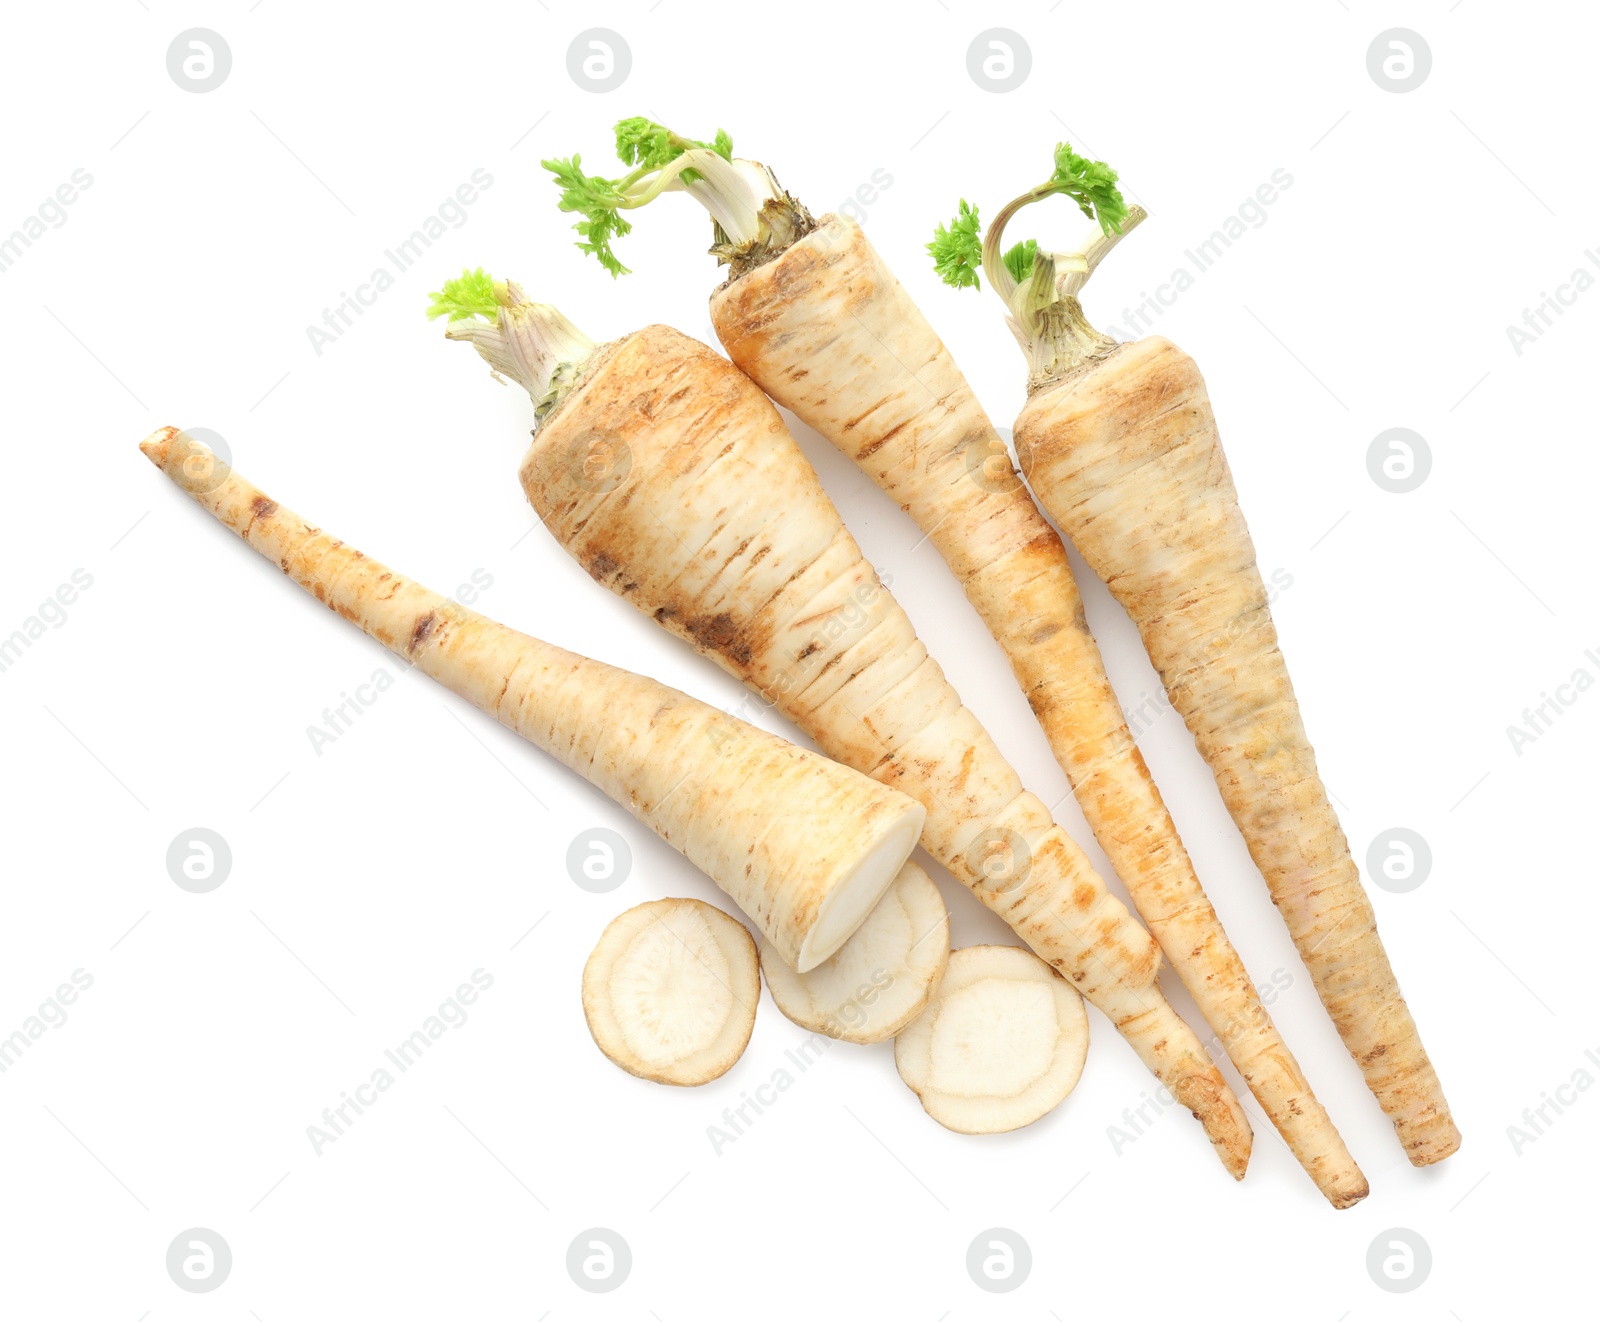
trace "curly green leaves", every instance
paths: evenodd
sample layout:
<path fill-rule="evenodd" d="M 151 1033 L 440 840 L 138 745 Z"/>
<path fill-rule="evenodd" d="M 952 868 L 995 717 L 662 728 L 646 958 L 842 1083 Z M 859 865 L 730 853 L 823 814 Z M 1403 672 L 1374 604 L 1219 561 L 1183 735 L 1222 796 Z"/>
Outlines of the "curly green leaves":
<path fill-rule="evenodd" d="M 1060 193 L 1076 202 L 1084 214 L 1100 223 L 1103 234 L 1120 233 L 1129 210 L 1117 186 L 1118 173 L 1104 162 L 1090 160 L 1075 153 L 1067 142 L 1058 144 L 1054 152 L 1054 171 L 1049 179 L 1006 206 L 1004 213 L 1007 218 L 1025 204 Z M 982 230 L 978 210 L 962 199 L 957 216 L 948 225 L 940 224 L 927 248 L 938 276 L 954 288 L 979 287 L 978 273 L 982 268 Z M 1006 269 L 1018 285 L 1026 284 L 1033 272 L 1038 253 L 1037 240 L 1029 239 L 1011 246 L 1002 257 Z"/>
<path fill-rule="evenodd" d="M 480 267 L 473 270 L 463 269 L 462 276 L 446 281 L 441 291 L 432 292 L 429 296 L 433 301 L 427 310 L 427 315 L 430 320 L 446 315 L 451 323 L 479 315 L 491 322 L 497 322 L 503 288 Z"/>
<path fill-rule="evenodd" d="M 594 256 L 614 278 L 630 272 L 615 255 L 610 245 L 612 239 L 631 233 L 631 224 L 621 217 L 620 208 L 627 203 L 622 181 L 587 175 L 581 169 L 581 156 L 576 153 L 571 158 L 543 160 L 541 165 L 552 174 L 561 193 L 557 205 L 561 211 L 579 213 L 584 217 L 572 226 L 580 234 L 579 249 Z"/>
<path fill-rule="evenodd" d="M 630 117 L 614 125 L 616 153 L 622 164 L 633 167 L 629 173 L 616 179 L 583 173 L 580 154 L 541 161 L 560 190 L 559 209 L 583 216 L 573 227 L 581 237 L 575 247 L 595 257 L 614 278 L 630 272 L 615 255 L 611 242 L 630 233 L 633 226 L 621 216 L 621 211 L 646 204 L 661 190 L 649 187 L 649 177 L 666 169 L 686 151 L 696 149 L 712 151 L 729 161 L 732 157 L 732 137 L 720 128 L 710 143 L 679 136 L 665 126 L 641 117 Z M 686 185 L 703 177 L 691 167 L 679 170 L 677 180 Z"/>
<path fill-rule="evenodd" d="M 662 169 L 685 151 L 694 148 L 713 150 L 727 160 L 732 160 L 732 137 L 719 127 L 713 141 L 709 143 L 679 136 L 665 126 L 641 117 L 631 117 L 618 122 L 614 127 L 617 156 L 622 163 L 650 170 Z M 699 177 L 696 171 L 686 170 L 682 176 L 686 184 Z"/>
<path fill-rule="evenodd" d="M 981 223 L 978 210 L 962 199 L 957 216 L 948 225 L 940 224 L 936 229 L 934 238 L 925 248 L 933 258 L 936 274 L 954 288 L 979 288 L 982 263 Z M 1023 283 L 1032 271 L 1037 253 L 1037 241 L 1030 239 L 1015 245 L 1005 253 L 1003 260 L 1016 282 Z"/>
<path fill-rule="evenodd" d="M 1055 168 L 1050 181 L 1054 190 L 1075 200 L 1085 216 L 1098 221 L 1104 233 L 1119 232 L 1128 208 L 1117 186 L 1119 176 L 1115 170 L 1104 162 L 1090 160 L 1075 153 L 1067 142 L 1056 145 L 1054 156 Z"/>
<path fill-rule="evenodd" d="M 1016 244 L 1005 252 L 1002 259 L 1008 271 L 1019 285 L 1025 283 L 1033 272 L 1037 256 L 1037 241 L 1031 238 Z"/>
<path fill-rule="evenodd" d="M 926 245 L 926 249 L 933 258 L 936 273 L 953 288 L 978 287 L 981 264 L 981 224 L 978 211 L 963 199 L 959 203 L 958 215 L 948 225 L 940 224 L 936 229 L 933 240 Z"/>

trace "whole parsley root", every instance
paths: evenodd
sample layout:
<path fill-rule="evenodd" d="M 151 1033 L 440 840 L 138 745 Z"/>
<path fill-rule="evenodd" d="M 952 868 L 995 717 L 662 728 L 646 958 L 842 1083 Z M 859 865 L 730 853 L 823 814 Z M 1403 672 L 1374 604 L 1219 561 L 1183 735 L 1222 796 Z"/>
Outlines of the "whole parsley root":
<path fill-rule="evenodd" d="M 1354 860 L 1320 777 L 1272 621 L 1269 601 L 1199 369 L 1178 347 L 1158 335 L 1120 344 L 1088 323 L 1078 296 L 1091 274 L 1145 212 L 1125 206 L 1108 169 L 1076 194 L 1064 182 L 1059 148 L 1053 176 L 1002 207 L 981 241 L 980 265 L 1028 362 L 1029 399 L 1015 423 L 1016 451 L 1039 499 L 1133 618 L 1176 710 L 1182 714 L 1310 972 L 1320 998 L 1415 1165 L 1439 1161 L 1457 1150 L 1461 1137 L 1382 944 Z M 1003 247 L 1006 226 L 1022 208 L 1061 192 L 1074 196 L 1100 223 L 1078 249 L 1058 254 L 1038 249 L 1027 270 L 1018 270 Z M 951 240 L 935 236 L 941 270 L 952 266 Z M 972 259 L 970 239 L 962 238 L 964 262 Z"/>
<path fill-rule="evenodd" d="M 960 699 L 856 544 L 770 399 L 746 375 L 707 346 L 658 324 L 597 348 L 554 308 L 530 302 L 508 283 L 493 317 L 456 321 L 445 334 L 471 343 L 500 375 L 519 381 L 535 403 L 537 428 L 521 469 L 523 488 L 546 527 L 592 577 L 755 690 L 834 758 L 910 795 L 928 810 L 921 843 L 1107 1017 L 1183 1106 L 1197 1114 L 1227 1171 L 1240 1177 L 1248 1160 L 1252 1136 L 1241 1106 L 1196 1037 L 1164 997 L 1158 981 L 1159 950 L 1036 796 L 1026 791 L 990 736 Z M 674 158 L 705 172 L 689 189 L 711 186 L 721 155 L 693 148 Z"/>
<path fill-rule="evenodd" d="M 925 812 L 908 797 L 657 682 L 515 632 L 402 577 L 304 520 L 250 484 L 187 434 L 168 427 L 142 442 L 142 451 L 194 500 L 311 594 L 399 656 L 583 776 L 698 865 L 750 916 L 766 939 L 803 969 L 832 957 L 888 889 L 917 840 Z"/>

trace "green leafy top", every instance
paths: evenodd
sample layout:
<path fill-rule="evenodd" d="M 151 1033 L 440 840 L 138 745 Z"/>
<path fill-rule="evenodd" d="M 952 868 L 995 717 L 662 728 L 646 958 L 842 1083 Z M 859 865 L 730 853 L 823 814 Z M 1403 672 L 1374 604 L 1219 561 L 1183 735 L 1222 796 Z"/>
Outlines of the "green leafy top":
<path fill-rule="evenodd" d="M 1031 276 L 1037 255 L 1037 241 L 1031 238 L 1013 245 L 1004 255 L 1002 259 L 1007 269 L 1019 285 L 1025 283 Z"/>
<path fill-rule="evenodd" d="M 481 266 L 473 270 L 463 269 L 461 276 L 445 282 L 443 289 L 428 295 L 433 301 L 426 312 L 430 320 L 447 315 L 451 323 L 479 315 L 491 322 L 498 322 L 498 311 L 505 287 L 491 278 Z"/>
<path fill-rule="evenodd" d="M 572 226 L 580 235 L 579 249 L 596 257 L 604 268 L 614 277 L 630 273 L 611 250 L 610 240 L 631 233 L 632 225 L 621 217 L 619 210 L 627 201 L 621 186 L 622 181 L 586 175 L 581 168 L 581 156 L 576 153 L 571 158 L 546 160 L 541 163 L 553 175 L 561 194 L 558 204 L 559 210 L 580 213 L 584 218 Z"/>
<path fill-rule="evenodd" d="M 1075 201 L 1086 216 L 1099 221 L 1103 234 L 1121 233 L 1129 209 L 1117 187 L 1118 173 L 1104 162 L 1090 160 L 1075 153 L 1067 142 L 1057 144 L 1054 153 L 1054 170 L 1050 178 L 1007 206 L 1001 219 L 1006 220 L 1022 205 L 1061 193 Z M 927 247 L 938 275 L 954 288 L 978 287 L 983 248 L 978 210 L 961 199 L 957 216 L 948 225 L 940 224 Z M 1031 275 L 1038 253 L 1037 241 L 1029 238 L 1005 251 L 1001 261 L 1018 286 L 1026 282 Z"/>
<path fill-rule="evenodd" d="M 732 157 L 732 137 L 719 128 L 712 143 L 687 138 L 641 116 L 620 120 L 615 126 L 616 153 L 623 164 L 634 167 L 628 174 L 615 179 L 583 172 L 580 154 L 541 161 L 561 190 L 558 206 L 563 211 L 579 213 L 583 218 L 572 226 L 581 235 L 576 247 L 594 256 L 614 278 L 629 272 L 611 248 L 611 241 L 631 233 L 632 225 L 620 215 L 621 211 L 644 205 L 672 180 L 666 178 L 655 187 L 640 187 L 649 175 L 664 171 L 689 149 L 707 149 L 729 161 Z M 672 173 L 685 184 L 703 178 L 699 171 L 684 167 Z"/>
<path fill-rule="evenodd" d="M 1099 222 L 1103 233 L 1119 232 L 1129 210 L 1117 186 L 1119 174 L 1105 162 L 1091 161 L 1075 153 L 1067 142 L 1056 145 L 1054 156 L 1055 169 L 1051 177 L 1052 191 L 1064 194 L 1077 202 L 1084 215 Z"/>
<path fill-rule="evenodd" d="M 726 131 L 719 128 L 713 141 L 709 143 L 679 136 L 665 126 L 641 117 L 631 117 L 619 121 L 614 127 L 617 156 L 624 164 L 635 165 L 651 170 L 664 168 L 685 151 L 692 148 L 714 150 L 726 160 L 732 160 L 732 139 Z M 686 170 L 682 177 L 686 183 L 700 177 L 694 170 Z"/>
<path fill-rule="evenodd" d="M 955 288 L 971 287 L 978 288 L 980 283 L 978 273 L 981 268 L 981 224 L 978 210 L 963 199 L 959 202 L 958 213 L 948 226 L 941 224 L 937 226 L 933 240 L 925 248 L 933 258 L 936 272 L 948 284 Z"/>
<path fill-rule="evenodd" d="M 949 224 L 937 226 L 934 239 L 925 247 L 933 258 L 936 272 L 948 284 L 955 288 L 978 288 L 982 259 L 981 223 L 978 209 L 961 199 L 957 216 Z M 1031 273 L 1037 253 L 1037 241 L 1029 239 L 1013 246 L 1003 257 L 1006 267 L 1020 285 Z"/>

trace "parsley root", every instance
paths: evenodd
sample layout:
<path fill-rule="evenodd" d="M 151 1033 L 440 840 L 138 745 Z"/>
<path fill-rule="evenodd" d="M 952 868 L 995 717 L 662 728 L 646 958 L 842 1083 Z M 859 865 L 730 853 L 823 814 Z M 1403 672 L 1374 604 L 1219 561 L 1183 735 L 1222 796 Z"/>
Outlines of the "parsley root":
<path fill-rule="evenodd" d="M 1458 1149 L 1460 1136 L 1376 929 L 1374 913 L 1320 777 L 1278 641 L 1257 561 L 1199 369 L 1186 354 L 1161 336 L 1120 344 L 1091 326 L 1077 296 L 1095 268 L 1145 213 L 1124 207 L 1113 173 L 1103 171 L 1099 194 L 1074 196 L 1101 224 L 1078 250 L 1058 254 L 1035 247 L 1026 265 L 1002 256 L 1003 231 L 1020 208 L 1072 189 L 1062 170 L 1063 146 L 1053 176 L 1006 205 L 990 225 L 980 245 L 983 276 L 1006 305 L 1009 325 L 1027 359 L 1029 399 L 1016 422 L 1017 455 L 1038 497 L 1134 620 L 1176 710 L 1182 714 L 1269 888 L 1328 1012 L 1415 1165 L 1437 1162 Z M 948 232 L 934 244 L 936 260 L 964 272 L 974 259 L 970 237 L 953 239 Z"/>
<path fill-rule="evenodd" d="M 820 964 L 842 945 L 890 886 L 917 840 L 925 811 L 910 798 L 659 683 L 517 633 L 394 573 L 270 499 L 187 434 L 169 426 L 142 442 L 142 451 L 194 500 L 311 594 L 401 657 L 583 776 L 692 860 L 738 903 L 772 944 L 801 970 Z"/>

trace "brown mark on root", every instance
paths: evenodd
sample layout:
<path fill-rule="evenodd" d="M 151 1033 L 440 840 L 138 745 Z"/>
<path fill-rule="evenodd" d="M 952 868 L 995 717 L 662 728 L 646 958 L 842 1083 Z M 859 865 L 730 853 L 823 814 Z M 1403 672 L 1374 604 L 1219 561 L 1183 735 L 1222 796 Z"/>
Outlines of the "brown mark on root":
<path fill-rule="evenodd" d="M 257 520 L 270 518 L 276 511 L 278 507 L 276 502 L 264 495 L 259 495 L 252 501 L 252 513 Z"/>
<path fill-rule="evenodd" d="M 606 552 L 599 552 L 592 557 L 585 566 L 586 570 L 595 581 L 603 582 L 614 574 L 619 566 L 617 561 Z"/>
<path fill-rule="evenodd" d="M 741 666 L 748 665 L 753 655 L 752 648 L 729 613 L 721 612 L 715 615 L 696 617 L 685 621 L 685 629 L 698 646 L 705 650 L 720 652 Z"/>
<path fill-rule="evenodd" d="M 890 441 L 908 424 L 908 420 L 900 423 L 858 450 L 855 457 L 858 462 L 869 458 Z"/>
<path fill-rule="evenodd" d="M 407 645 L 407 653 L 414 653 L 434 632 L 437 622 L 434 612 L 429 611 L 418 619 Z"/>

